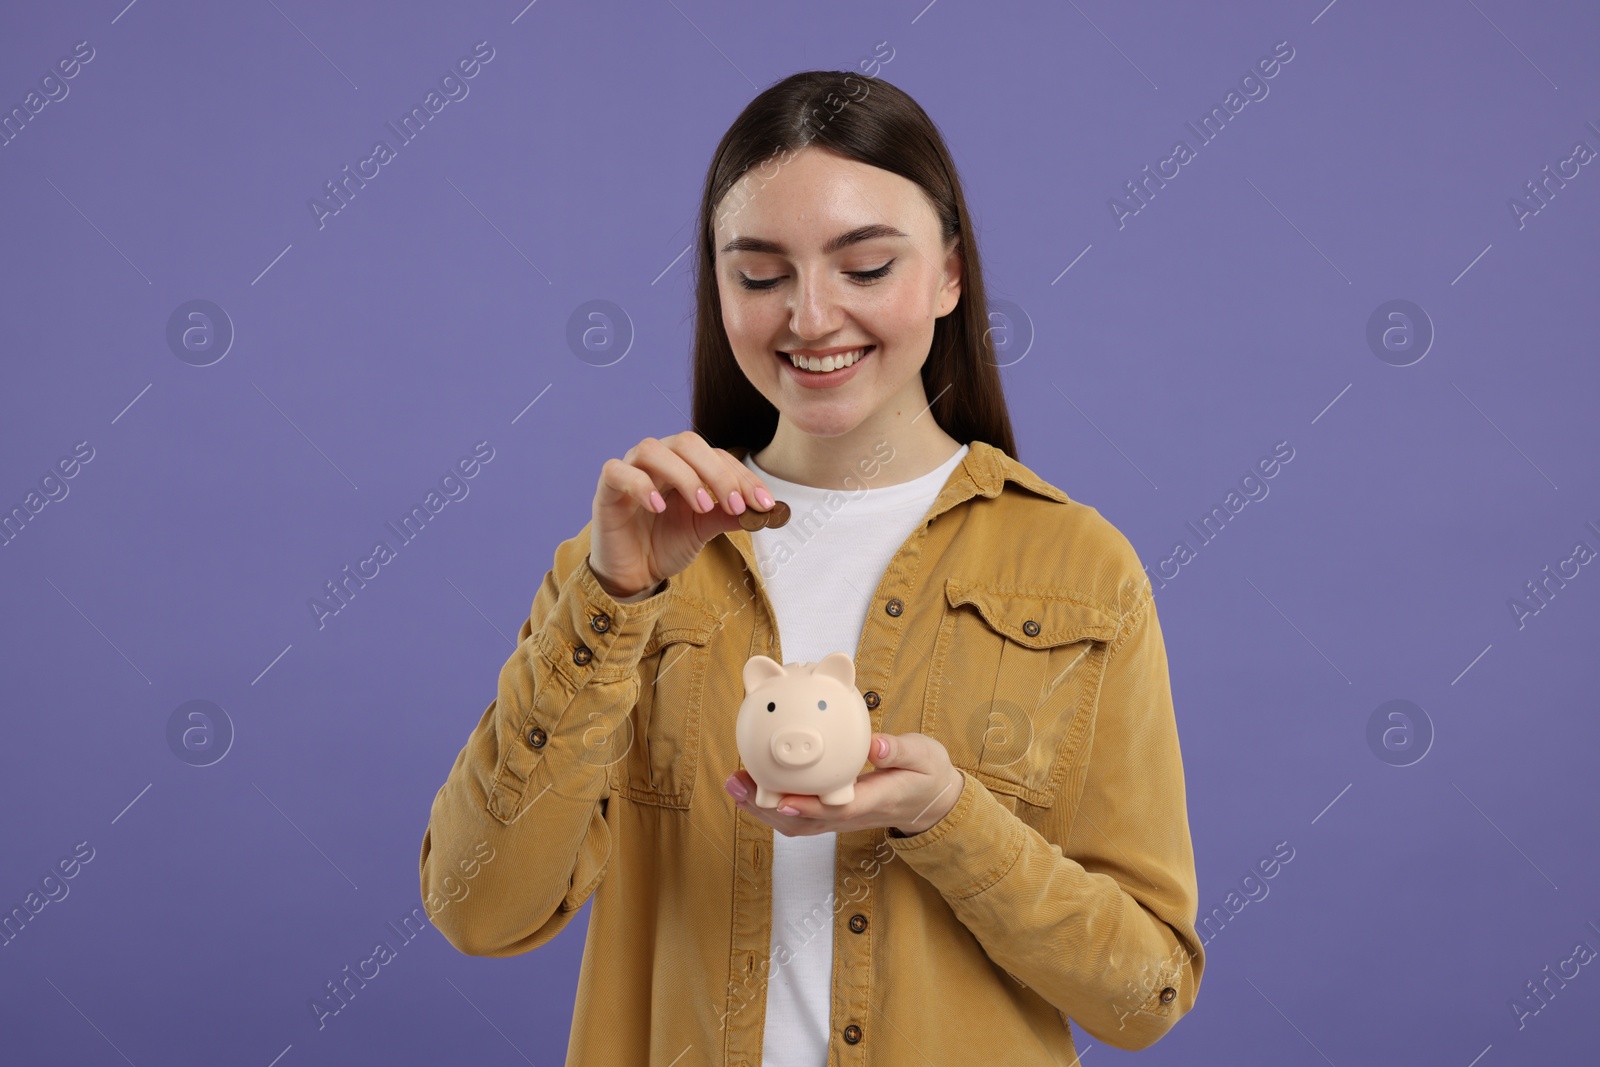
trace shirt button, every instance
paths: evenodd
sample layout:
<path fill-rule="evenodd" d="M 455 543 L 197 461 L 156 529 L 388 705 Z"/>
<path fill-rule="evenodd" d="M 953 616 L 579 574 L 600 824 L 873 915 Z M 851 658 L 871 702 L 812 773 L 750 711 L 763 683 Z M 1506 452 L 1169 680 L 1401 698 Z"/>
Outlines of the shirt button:
<path fill-rule="evenodd" d="M 867 927 L 867 920 L 865 916 L 859 913 L 852 916 L 849 921 L 849 927 L 853 932 L 858 934 L 864 932 Z"/>
<path fill-rule="evenodd" d="M 846 1042 L 853 1045 L 859 1043 L 862 1038 L 862 1030 L 860 1026 L 854 1024 L 850 1024 L 844 1028 L 843 1035 Z"/>
<path fill-rule="evenodd" d="M 1162 989 L 1160 993 L 1160 1000 L 1164 1003 L 1169 1003 L 1174 1000 L 1176 996 L 1176 992 L 1175 988 L 1169 986 Z"/>
<path fill-rule="evenodd" d="M 599 633 L 607 633 L 612 622 L 606 613 L 599 613 L 594 616 L 591 621 L 591 625 L 592 629 Z"/>
<path fill-rule="evenodd" d="M 1040 631 L 1040 626 L 1036 621 L 1030 619 L 1023 623 L 1023 631 L 1029 636 L 1037 636 Z"/>
<path fill-rule="evenodd" d="M 875 691 L 867 691 L 864 695 L 864 701 L 869 709 L 878 707 L 880 700 L 879 694 Z"/>
<path fill-rule="evenodd" d="M 535 748 L 542 748 L 545 744 L 547 740 L 547 734 L 543 729 L 536 727 L 531 729 L 528 735 L 528 741 L 531 746 Z"/>
<path fill-rule="evenodd" d="M 885 610 L 891 616 L 897 617 L 902 614 L 904 606 L 902 601 L 898 598 L 892 598 L 886 602 Z"/>
<path fill-rule="evenodd" d="M 573 661 L 578 665 L 582 666 L 588 664 L 591 660 L 593 655 L 591 651 L 587 646 L 578 645 L 573 654 Z"/>

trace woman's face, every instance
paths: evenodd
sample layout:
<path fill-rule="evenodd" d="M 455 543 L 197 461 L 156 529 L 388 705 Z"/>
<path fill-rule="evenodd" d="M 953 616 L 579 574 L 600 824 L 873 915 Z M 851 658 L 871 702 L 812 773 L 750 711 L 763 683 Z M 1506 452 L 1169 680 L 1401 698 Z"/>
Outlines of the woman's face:
<path fill-rule="evenodd" d="M 961 257 L 953 244 L 943 245 L 936 213 L 918 185 L 900 176 L 809 145 L 779 167 L 777 160 L 750 169 L 743 192 L 737 185 L 717 207 L 713 236 L 723 323 L 739 366 L 752 383 L 797 429 L 822 438 L 847 433 L 888 405 L 918 413 L 929 404 L 919 374 L 930 349 L 935 321 L 955 308 L 960 292 Z M 854 365 L 823 374 L 795 367 L 792 355 L 809 351 L 819 355 L 864 348 Z"/>

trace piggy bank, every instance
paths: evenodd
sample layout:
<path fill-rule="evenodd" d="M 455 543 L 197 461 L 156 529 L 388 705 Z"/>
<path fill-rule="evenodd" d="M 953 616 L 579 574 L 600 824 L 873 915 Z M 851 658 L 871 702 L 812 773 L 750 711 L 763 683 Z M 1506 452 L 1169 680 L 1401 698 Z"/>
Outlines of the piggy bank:
<path fill-rule="evenodd" d="M 869 709 L 855 686 L 854 659 L 845 652 L 834 652 L 818 662 L 781 665 L 763 654 L 751 657 L 743 668 L 744 696 L 735 724 L 738 753 L 757 787 L 755 803 L 764 808 L 777 807 L 784 793 L 815 795 L 825 804 L 846 804 L 854 798 L 854 783 L 867 759 L 872 732 Z"/>

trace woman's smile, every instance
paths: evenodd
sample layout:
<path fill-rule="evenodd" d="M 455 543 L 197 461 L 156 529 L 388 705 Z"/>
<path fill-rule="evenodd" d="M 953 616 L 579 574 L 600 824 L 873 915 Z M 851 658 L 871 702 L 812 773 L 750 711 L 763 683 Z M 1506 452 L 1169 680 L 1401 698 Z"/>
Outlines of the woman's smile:
<path fill-rule="evenodd" d="M 843 384 L 855 375 L 857 368 L 876 351 L 876 345 L 868 345 L 863 348 L 824 357 L 794 355 L 781 351 L 775 351 L 775 355 L 780 359 L 793 379 L 805 387 L 817 389 L 833 388 Z"/>

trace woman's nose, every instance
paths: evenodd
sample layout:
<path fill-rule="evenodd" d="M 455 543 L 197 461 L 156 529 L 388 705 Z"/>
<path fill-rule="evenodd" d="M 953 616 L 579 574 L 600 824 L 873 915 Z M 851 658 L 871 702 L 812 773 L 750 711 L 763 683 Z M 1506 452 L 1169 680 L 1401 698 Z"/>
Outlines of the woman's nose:
<path fill-rule="evenodd" d="M 836 295 L 828 283 L 821 279 L 801 275 L 793 289 L 794 294 L 790 308 L 790 327 L 795 336 L 809 340 L 823 338 L 837 332 L 842 320 Z"/>

